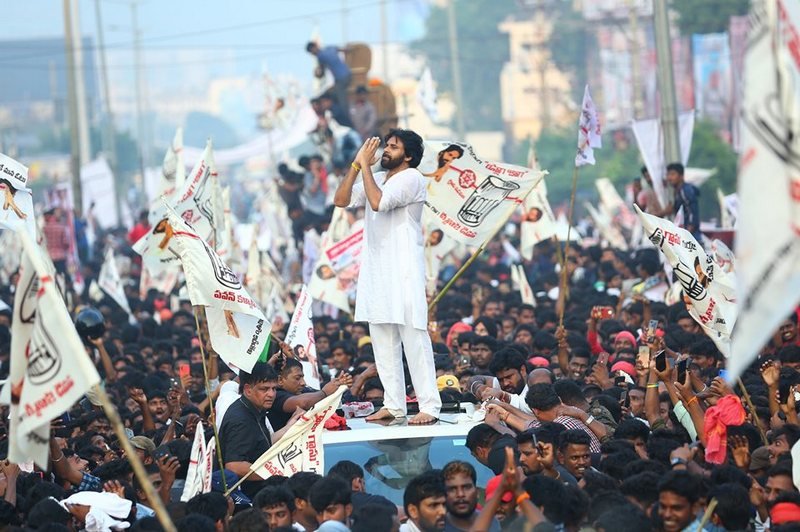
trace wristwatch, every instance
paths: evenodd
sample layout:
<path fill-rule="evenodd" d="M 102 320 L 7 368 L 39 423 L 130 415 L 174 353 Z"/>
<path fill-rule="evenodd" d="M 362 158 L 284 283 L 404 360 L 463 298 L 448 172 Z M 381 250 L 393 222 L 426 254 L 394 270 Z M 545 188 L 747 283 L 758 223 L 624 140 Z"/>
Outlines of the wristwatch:
<path fill-rule="evenodd" d="M 670 460 L 671 466 L 672 467 L 676 466 L 677 465 L 687 465 L 687 461 L 683 459 L 678 457 L 675 457 Z"/>

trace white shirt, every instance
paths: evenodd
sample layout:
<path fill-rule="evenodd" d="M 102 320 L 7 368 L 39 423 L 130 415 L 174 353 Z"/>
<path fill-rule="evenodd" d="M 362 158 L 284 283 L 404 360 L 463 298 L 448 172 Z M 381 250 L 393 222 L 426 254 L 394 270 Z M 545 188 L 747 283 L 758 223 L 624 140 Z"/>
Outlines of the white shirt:
<path fill-rule="evenodd" d="M 355 321 L 366 321 L 370 323 L 406 325 L 407 310 L 414 328 L 427 330 L 427 307 L 425 295 L 425 275 L 423 237 L 421 219 L 426 197 L 426 180 L 418 170 L 409 168 L 394 175 L 384 183 L 386 172 L 374 173 L 374 179 L 382 194 L 378 211 L 374 211 L 366 200 L 363 182 L 354 185 L 350 207 L 365 207 L 364 229 L 365 239 L 357 288 Z"/>

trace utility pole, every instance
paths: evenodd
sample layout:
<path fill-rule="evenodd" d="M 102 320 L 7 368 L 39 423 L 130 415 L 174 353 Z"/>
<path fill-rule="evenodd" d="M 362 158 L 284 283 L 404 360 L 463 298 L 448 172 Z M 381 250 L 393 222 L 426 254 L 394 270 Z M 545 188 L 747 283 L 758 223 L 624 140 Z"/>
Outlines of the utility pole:
<path fill-rule="evenodd" d="M 146 136 L 143 113 L 143 86 L 141 62 L 141 45 L 140 41 L 141 33 L 139 29 L 138 22 L 137 1 L 133 0 L 131 4 L 132 28 L 134 40 L 134 61 L 135 83 L 135 103 L 137 127 L 137 138 L 139 165 L 141 180 L 141 187 L 143 194 L 145 189 L 145 170 L 147 159 L 147 146 L 145 138 Z"/>
<path fill-rule="evenodd" d="M 62 0 L 64 19 L 65 45 L 67 72 L 67 82 L 68 96 L 67 100 L 69 121 L 71 157 L 70 161 L 71 177 L 71 185 L 73 197 L 73 203 L 80 217 L 82 210 L 82 186 L 80 178 L 81 160 L 81 155 L 76 84 L 77 73 L 74 52 L 74 47 L 71 0 Z"/>
<path fill-rule="evenodd" d="M 388 57 L 388 34 L 387 11 L 387 4 L 386 0 L 381 0 L 381 23 L 382 45 L 382 59 L 383 81 L 388 84 L 389 77 L 388 64 L 389 64 Z"/>
<path fill-rule="evenodd" d="M 674 162 L 681 162 L 681 156 L 675 87 L 672 61 L 671 42 L 666 0 L 653 0 L 655 41 L 657 60 L 658 84 L 660 96 L 661 116 L 661 123 L 664 136 L 665 160 L 668 164 Z"/>
<path fill-rule="evenodd" d="M 628 39 L 631 61 L 631 78 L 633 102 L 633 118 L 638 119 L 642 116 L 644 111 L 640 86 L 641 74 L 641 67 L 639 51 L 640 49 L 639 43 L 638 16 L 635 0 L 628 0 L 630 38 Z"/>
<path fill-rule="evenodd" d="M 448 28 L 452 75 L 456 107 L 456 127 L 458 138 L 461 142 L 465 142 L 465 131 L 463 109 L 463 98 L 461 82 L 460 66 L 457 27 L 455 13 L 455 0 L 448 0 Z"/>
<path fill-rule="evenodd" d="M 104 105 L 105 117 L 102 123 L 102 135 L 103 149 L 113 176 L 115 205 L 117 216 L 117 225 L 121 224 L 122 218 L 119 175 L 117 165 L 114 132 L 114 124 L 110 98 L 110 92 L 105 50 L 100 0 L 95 0 L 95 13 L 101 75 L 101 83 Z"/>

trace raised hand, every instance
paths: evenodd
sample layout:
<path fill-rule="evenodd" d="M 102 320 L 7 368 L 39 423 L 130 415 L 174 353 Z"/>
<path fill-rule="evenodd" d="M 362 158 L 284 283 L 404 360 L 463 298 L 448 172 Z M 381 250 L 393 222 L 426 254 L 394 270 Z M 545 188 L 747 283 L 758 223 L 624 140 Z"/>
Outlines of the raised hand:
<path fill-rule="evenodd" d="M 736 466 L 744 471 L 748 471 L 751 459 L 751 455 L 747 438 L 741 435 L 738 435 L 729 437 L 728 441 Z"/>
<path fill-rule="evenodd" d="M 772 361 L 770 361 L 761 366 L 761 374 L 762 378 L 767 386 L 771 388 L 777 386 L 779 381 L 780 373 L 780 368 Z"/>

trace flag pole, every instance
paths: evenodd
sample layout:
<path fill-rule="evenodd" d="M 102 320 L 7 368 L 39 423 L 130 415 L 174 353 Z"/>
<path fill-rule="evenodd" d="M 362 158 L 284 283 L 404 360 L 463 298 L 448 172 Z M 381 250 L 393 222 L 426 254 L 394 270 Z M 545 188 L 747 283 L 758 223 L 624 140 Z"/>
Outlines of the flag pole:
<path fill-rule="evenodd" d="M 759 430 L 762 440 L 765 446 L 768 446 L 769 444 L 766 434 L 757 415 L 755 407 L 752 402 L 749 394 L 740 376 L 738 379 L 738 384 L 741 391 L 744 399 L 751 413 L 754 422 Z"/>
<path fill-rule="evenodd" d="M 559 325 L 563 326 L 564 315 L 566 306 L 567 280 L 567 262 L 570 245 L 571 229 L 573 224 L 574 206 L 577 185 L 578 173 L 578 165 L 574 166 L 569 210 L 568 215 L 568 228 L 567 235 L 561 268 L 561 276 L 559 292 Z"/>
<path fill-rule="evenodd" d="M 199 306 L 193 306 L 193 312 L 195 320 L 201 354 L 204 377 L 204 383 L 209 403 L 209 417 L 214 435 L 216 452 L 220 468 L 223 490 L 227 489 L 225 476 L 224 472 L 225 468 L 221 450 L 221 446 L 216 423 L 214 404 L 211 392 L 208 374 L 206 353 L 204 347 L 204 338 L 202 334 L 198 317 Z"/>
<path fill-rule="evenodd" d="M 101 403 L 102 407 L 114 430 L 127 458 L 131 465 L 134 473 L 148 498 L 159 522 L 166 532 L 175 532 L 176 528 L 171 519 L 159 495 L 152 484 L 142 462 L 129 439 L 117 410 L 112 403 L 103 387 L 96 384 L 93 388 Z"/>
<path fill-rule="evenodd" d="M 507 217 L 499 222 L 488 237 L 469 258 L 455 274 L 445 285 L 442 289 L 431 301 L 428 306 L 429 314 L 442 298 L 449 290 L 452 286 L 478 257 L 482 254 L 486 247 L 507 222 Z M 533 189 L 544 179 L 545 173 L 542 173 L 538 180 L 530 188 L 520 200 L 521 205 L 524 201 Z"/>

